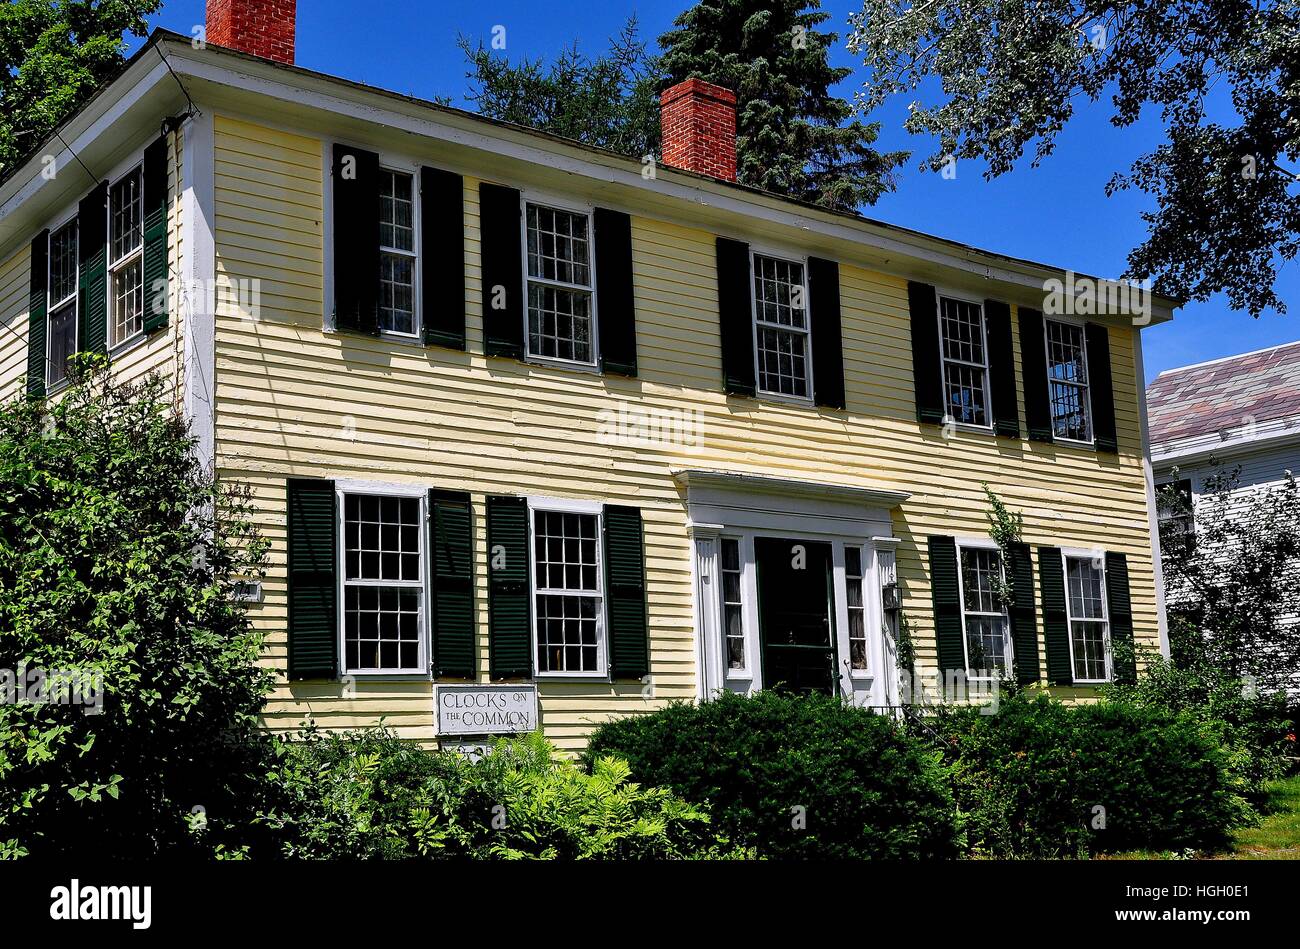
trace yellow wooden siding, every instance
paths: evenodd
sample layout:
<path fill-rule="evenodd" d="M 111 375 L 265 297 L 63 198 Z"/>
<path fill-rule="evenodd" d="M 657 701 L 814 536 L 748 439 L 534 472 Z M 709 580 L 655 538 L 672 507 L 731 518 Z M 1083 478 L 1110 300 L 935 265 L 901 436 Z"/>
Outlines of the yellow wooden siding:
<path fill-rule="evenodd" d="M 169 253 L 168 324 L 165 330 L 151 334 L 144 341 L 129 346 L 113 356 L 115 376 L 125 381 L 137 381 L 152 371 L 167 379 L 167 388 L 175 409 L 181 409 L 183 366 L 183 337 L 181 313 L 182 290 L 179 278 L 184 249 L 181 235 L 182 195 L 184 190 L 182 133 L 177 132 L 168 143 L 168 247 Z M 27 353 L 27 323 L 29 312 L 30 246 L 30 241 L 0 266 L 0 400 L 26 393 Z"/>
<path fill-rule="evenodd" d="M 637 380 L 533 366 L 482 355 L 477 180 L 465 179 L 467 353 L 323 332 L 322 142 L 216 116 L 216 243 L 219 273 L 268 281 L 255 322 L 221 307 L 217 327 L 217 450 L 220 473 L 252 484 L 273 549 L 264 602 L 252 610 L 267 638 L 266 661 L 285 669 L 285 477 L 300 476 L 406 481 L 468 491 L 474 496 L 477 564 L 485 562 L 484 496 L 495 493 L 576 497 L 636 505 L 644 510 L 654 698 L 646 701 L 636 683 L 540 684 L 543 727 L 562 747 L 577 748 L 594 722 L 696 694 L 690 548 L 683 497 L 669 473 L 682 468 L 711 468 L 913 492 L 894 516 L 900 578 L 922 666 L 935 665 L 924 538 L 933 534 L 986 535 L 984 481 L 1024 514 L 1026 541 L 1125 551 L 1129 556 L 1137 636 L 1154 643 L 1156 620 L 1139 443 L 1133 349 L 1128 332 L 1111 331 L 1120 456 L 961 432 L 950 439 L 915 421 L 906 281 L 845 265 L 841 269 L 847 413 L 729 398 L 722 391 L 713 234 L 634 215 L 632 225 L 639 364 Z M 429 740 L 434 732 L 428 681 L 289 684 L 281 680 L 267 714 L 274 728 L 291 728 L 311 714 L 325 728 L 373 724 L 381 715 L 404 736 Z M 702 423 L 698 448 L 604 444 L 594 435 L 621 403 L 635 409 L 696 410 Z M 476 575 L 480 675 L 487 675 L 487 585 L 481 568 Z"/>

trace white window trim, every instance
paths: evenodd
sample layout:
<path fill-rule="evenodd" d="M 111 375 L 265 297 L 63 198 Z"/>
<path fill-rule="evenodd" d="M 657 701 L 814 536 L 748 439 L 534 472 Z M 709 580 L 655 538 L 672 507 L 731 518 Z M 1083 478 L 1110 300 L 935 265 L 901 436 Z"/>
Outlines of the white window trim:
<path fill-rule="evenodd" d="M 597 290 L 596 286 L 597 244 L 594 225 L 594 205 L 544 192 L 521 189 L 519 210 L 520 228 L 520 256 L 522 279 L 523 352 L 525 361 L 533 364 L 600 373 L 600 350 Z M 528 204 L 587 217 L 590 285 L 586 286 L 530 276 L 528 272 L 527 227 L 527 208 Z M 532 281 L 559 289 L 589 292 L 591 301 L 590 310 L 591 360 L 586 361 L 544 356 L 532 353 L 530 347 L 529 306 L 529 285 Z"/>
<path fill-rule="evenodd" d="M 815 400 L 811 303 L 809 292 L 808 255 L 801 255 L 780 249 L 750 244 L 749 249 L 749 293 L 751 301 L 751 348 L 753 355 L 753 370 L 756 395 L 766 400 L 804 406 L 813 405 Z M 800 265 L 803 274 L 802 287 L 806 328 L 801 332 L 804 340 L 807 396 L 797 396 L 764 389 L 760 386 L 758 331 L 759 327 L 757 294 L 755 288 L 755 255 Z M 799 329 L 764 322 L 764 326 L 799 333 Z"/>
<path fill-rule="evenodd" d="M 47 396 L 60 391 L 70 384 L 65 370 L 64 377 L 56 382 L 51 380 L 54 363 L 51 352 L 53 338 L 50 328 L 55 309 L 66 305 L 72 300 L 74 309 L 73 317 L 74 338 L 73 353 L 79 352 L 80 343 L 80 315 L 77 311 L 77 300 L 79 285 L 80 228 L 78 223 L 74 256 L 78 268 L 72 295 L 55 303 L 50 296 L 51 290 L 52 240 L 56 232 L 78 220 L 78 205 L 74 203 L 73 207 L 59 216 L 47 229 L 46 245 L 46 313 L 45 370 L 44 377 Z"/>
<path fill-rule="evenodd" d="M 337 612 L 339 661 L 342 674 L 359 678 L 431 680 L 432 676 L 429 647 L 431 624 L 431 596 L 429 582 L 427 539 L 428 529 L 427 486 L 400 483 L 348 480 L 335 481 L 336 501 Z M 346 525 L 345 497 L 350 494 L 417 498 L 419 505 L 419 530 L 421 609 L 418 617 L 419 629 L 417 667 L 413 669 L 376 669 L 353 670 L 346 666 L 346 587 L 350 585 L 367 586 L 390 586 L 412 588 L 416 585 L 410 581 L 346 581 Z"/>
<path fill-rule="evenodd" d="M 935 296 L 939 367 L 945 422 L 950 423 L 957 429 L 989 435 L 994 432 L 994 407 L 992 403 L 990 357 L 987 334 L 987 317 L 983 300 L 978 298 L 942 287 L 935 287 Z M 974 305 L 979 308 L 984 364 L 979 364 L 948 358 L 945 354 L 942 302 L 945 298 Z M 949 413 L 948 385 L 946 367 L 949 362 L 973 368 L 982 368 L 984 399 L 987 422 L 982 424 L 959 421 Z"/>
<path fill-rule="evenodd" d="M 143 284 L 144 215 L 143 178 L 143 155 L 137 158 L 133 157 L 129 167 L 109 179 L 109 186 L 106 198 L 105 260 L 106 268 L 106 302 L 107 306 L 106 323 L 107 348 L 110 355 L 117 355 L 130 349 L 145 339 L 144 324 L 146 306 L 142 306 L 140 317 L 140 329 L 121 340 L 114 340 L 115 310 L 114 278 L 120 270 L 137 259 L 141 261 L 142 300 L 147 302 L 148 296 Z M 110 260 L 112 240 L 112 191 L 120 182 L 137 171 L 140 171 L 140 189 L 138 197 L 140 229 L 140 241 L 136 248 L 118 260 Z"/>
<path fill-rule="evenodd" d="M 844 593 L 843 604 L 844 642 L 847 650 L 842 663 L 851 679 L 869 683 L 874 677 L 878 662 L 873 644 L 883 633 L 883 615 L 878 636 L 872 637 L 873 625 L 871 608 L 873 588 L 877 601 L 881 596 L 881 582 L 871 582 L 876 571 L 870 543 L 846 541 L 833 547 L 833 553 L 841 557 Z M 848 620 L 850 609 L 861 609 L 863 616 L 863 631 L 867 664 L 864 669 L 853 669 L 852 664 L 852 627 Z M 849 575 L 847 569 L 847 550 L 851 548 L 858 549 L 860 558 L 858 581 L 861 586 L 861 607 L 849 607 L 847 593 Z"/>
<path fill-rule="evenodd" d="M 412 322 L 413 332 L 409 334 L 391 330 L 379 329 L 379 337 L 407 342 L 422 342 L 422 289 L 420 280 L 422 268 L 422 212 L 421 179 L 419 164 L 380 153 L 379 171 L 410 176 L 412 188 L 412 251 L 387 246 L 381 242 L 378 247 L 380 254 L 388 253 L 409 257 L 412 263 Z"/>
<path fill-rule="evenodd" d="M 969 641 L 966 623 L 968 612 L 966 607 L 964 591 L 964 570 L 962 560 L 962 550 L 980 550 L 998 553 L 1002 577 L 1005 581 L 1007 566 L 1002 557 L 1000 547 L 990 538 L 956 538 L 959 607 L 961 611 L 961 626 L 964 662 L 964 667 L 969 681 L 992 681 L 999 678 L 996 674 L 992 675 L 979 674 L 972 668 L 969 652 Z M 1001 615 L 1006 622 L 1005 648 L 1006 674 L 1010 675 L 1014 656 L 1014 644 L 1010 616 L 1006 606 L 1001 605 Z M 980 612 L 972 615 L 981 616 L 992 616 L 993 614 Z M 981 673 L 985 670 L 977 670 Z"/>
<path fill-rule="evenodd" d="M 733 531 L 724 531 L 717 538 L 717 559 L 719 626 L 722 640 L 722 658 L 723 674 L 728 680 L 747 681 L 753 678 L 752 670 L 755 666 L 752 644 L 754 639 L 750 632 L 756 628 L 752 623 L 749 613 L 753 599 L 746 594 L 747 587 L 757 588 L 752 573 L 752 559 L 746 557 L 744 533 Z M 743 647 L 744 663 L 740 668 L 730 668 L 726 619 L 725 585 L 722 578 L 726 571 L 722 554 L 722 545 L 727 542 L 736 542 L 739 570 L 740 588 L 741 638 Z"/>
<path fill-rule="evenodd" d="M 609 680 L 607 639 L 608 627 L 605 581 L 603 503 L 595 501 L 537 496 L 527 498 L 528 512 L 528 529 L 530 642 L 534 680 Z M 535 515 L 537 511 L 591 515 L 596 518 L 596 537 L 595 541 L 597 592 L 596 629 L 597 669 L 592 671 L 543 671 L 538 668 L 537 653 L 539 644 L 537 625 L 538 618 L 536 605 L 538 593 L 549 592 L 538 588 L 537 580 L 535 530 Z M 588 594 L 576 594 L 572 591 L 554 591 L 558 595 L 592 595 Z"/>
<path fill-rule="evenodd" d="M 1047 375 L 1046 394 L 1053 443 L 1093 448 L 1096 443 L 1095 420 L 1092 403 L 1093 383 L 1089 366 L 1087 344 L 1086 322 L 1064 314 L 1056 314 L 1043 317 L 1044 368 Z M 1077 383 L 1068 383 L 1084 390 L 1090 439 L 1084 440 L 1057 436 L 1055 432 L 1055 416 L 1053 412 L 1050 343 L 1047 329 L 1049 321 L 1079 327 L 1083 362 L 1089 380 L 1081 385 Z"/>
<path fill-rule="evenodd" d="M 1066 548 L 1061 548 L 1063 582 L 1067 619 L 1067 641 L 1069 648 L 1072 681 L 1077 685 L 1098 685 L 1112 682 L 1114 677 L 1111 637 L 1111 625 L 1108 595 L 1108 578 L 1104 556 L 1101 561 L 1101 588 L 1102 608 L 1104 616 L 1103 647 L 1105 670 L 1105 679 L 1081 679 L 1075 677 L 1075 658 L 1073 648 L 1073 623 L 1075 619 L 1071 608 L 1068 569 L 1068 561 L 1072 559 L 1092 561 L 1097 560 L 1097 551 L 1078 548 Z M 1099 622 L 1099 620 L 1080 619 L 1085 622 Z"/>

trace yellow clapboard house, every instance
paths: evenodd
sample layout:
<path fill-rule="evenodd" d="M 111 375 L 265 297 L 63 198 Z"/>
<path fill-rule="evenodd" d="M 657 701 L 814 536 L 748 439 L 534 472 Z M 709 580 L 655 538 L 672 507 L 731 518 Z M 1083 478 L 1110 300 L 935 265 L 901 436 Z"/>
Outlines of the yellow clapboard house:
<path fill-rule="evenodd" d="M 1054 312 L 1049 295 L 1073 275 L 880 223 L 803 205 L 734 184 L 734 97 L 694 79 L 664 94 L 664 159 L 645 163 L 293 66 L 289 39 L 209 26 L 208 45 L 159 30 L 105 89 L 0 186 L 0 397 L 57 396 L 69 352 L 106 351 L 122 376 L 161 372 L 216 473 L 251 485 L 272 550 L 268 575 L 243 590 L 278 681 L 266 715 L 271 728 L 292 730 L 309 717 L 331 730 L 386 722 L 407 738 L 453 742 L 534 724 L 571 750 L 601 721 L 715 693 L 787 686 L 886 708 L 914 696 L 916 680 L 985 683 L 1006 674 L 1080 698 L 1131 669 L 1127 645 L 1164 647 L 1144 424 L 1140 324 L 1169 320 L 1175 301 L 1154 298 L 1145 317 L 1104 307 L 1083 315 Z M 1005 558 L 990 538 L 984 484 L 1024 516 L 1024 541 Z M 992 593 L 999 575 L 1016 584 L 1010 609 Z"/>

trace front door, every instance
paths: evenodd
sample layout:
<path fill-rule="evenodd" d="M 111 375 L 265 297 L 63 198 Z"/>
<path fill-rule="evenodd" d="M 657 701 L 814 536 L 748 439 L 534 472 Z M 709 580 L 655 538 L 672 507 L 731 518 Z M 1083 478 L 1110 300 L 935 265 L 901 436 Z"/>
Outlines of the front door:
<path fill-rule="evenodd" d="M 793 539 L 755 538 L 760 636 L 762 641 L 763 687 L 834 695 L 836 682 L 833 620 L 833 593 L 831 544 Z"/>

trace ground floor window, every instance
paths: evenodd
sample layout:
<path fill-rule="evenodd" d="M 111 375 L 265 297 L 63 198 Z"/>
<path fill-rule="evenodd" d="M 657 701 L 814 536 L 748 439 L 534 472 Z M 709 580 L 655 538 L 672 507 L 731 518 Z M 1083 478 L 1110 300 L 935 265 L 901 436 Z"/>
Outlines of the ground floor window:
<path fill-rule="evenodd" d="M 1074 678 L 1076 682 L 1102 682 L 1110 679 L 1109 620 L 1105 592 L 1105 576 L 1102 564 L 1095 558 L 1080 557 L 1065 555 L 1068 617 L 1070 630 L 1070 641 Z"/>
<path fill-rule="evenodd" d="M 378 494 L 344 493 L 342 506 L 343 612 L 344 667 L 346 672 L 420 672 L 425 669 L 423 623 L 425 591 L 423 501 L 419 496 L 397 496 Z"/>
<path fill-rule="evenodd" d="M 722 538 L 721 543 L 721 559 L 723 627 L 726 647 L 725 652 L 728 669 L 733 672 L 746 670 L 747 666 L 742 591 L 742 575 L 740 540 L 735 538 Z"/>
<path fill-rule="evenodd" d="M 995 594 L 1004 574 L 999 550 L 993 548 L 961 546 L 960 551 L 960 575 L 966 655 L 966 668 L 974 675 L 1002 675 L 1009 671 L 1011 653 L 1008 615 Z"/>
<path fill-rule="evenodd" d="M 599 513 L 534 509 L 532 515 L 534 561 L 533 565 L 537 669 L 539 673 L 600 674 L 604 671 L 602 640 L 602 604 L 603 594 Z"/>

